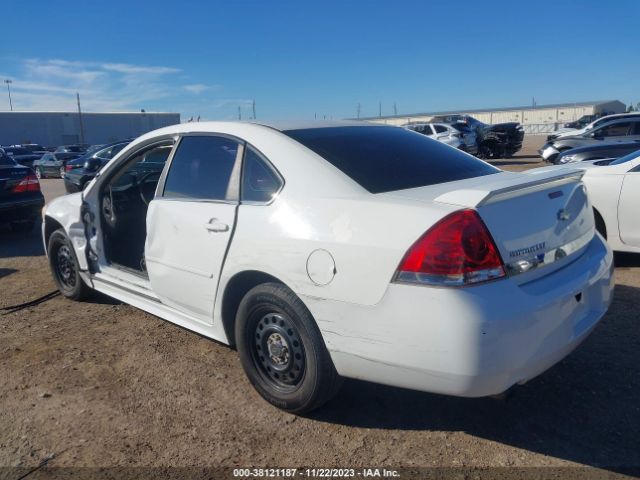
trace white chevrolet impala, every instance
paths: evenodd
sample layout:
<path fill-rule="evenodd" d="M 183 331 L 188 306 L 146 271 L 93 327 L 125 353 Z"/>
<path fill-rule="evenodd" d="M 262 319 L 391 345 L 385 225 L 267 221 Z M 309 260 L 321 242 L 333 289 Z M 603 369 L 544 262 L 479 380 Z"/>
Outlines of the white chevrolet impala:
<path fill-rule="evenodd" d="M 318 407 L 334 395 L 343 376 L 391 385 L 458 396 L 476 397 L 497 394 L 538 375 L 568 354 L 591 332 L 610 305 L 614 280 L 612 253 L 594 227 L 594 216 L 578 171 L 562 170 L 531 175 L 505 172 L 451 147 L 402 128 L 354 123 L 268 125 L 255 123 L 210 122 L 175 125 L 143 135 L 112 159 L 83 192 L 58 198 L 46 207 L 43 235 L 54 278 L 63 295 L 80 301 L 94 289 L 208 337 L 237 347 L 243 368 L 258 392 L 273 405 L 298 414 Z"/>

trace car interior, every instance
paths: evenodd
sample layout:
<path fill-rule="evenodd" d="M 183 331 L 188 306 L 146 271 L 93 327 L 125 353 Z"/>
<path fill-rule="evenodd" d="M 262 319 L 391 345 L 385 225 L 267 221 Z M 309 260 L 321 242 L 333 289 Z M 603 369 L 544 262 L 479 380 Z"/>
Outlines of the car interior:
<path fill-rule="evenodd" d="M 148 206 L 153 198 L 165 164 L 173 146 L 171 141 L 155 145 L 137 154 L 104 185 L 100 196 L 103 239 L 107 260 L 112 264 L 145 275 L 146 269 L 144 258 L 144 251 L 146 236 L 146 217 Z"/>

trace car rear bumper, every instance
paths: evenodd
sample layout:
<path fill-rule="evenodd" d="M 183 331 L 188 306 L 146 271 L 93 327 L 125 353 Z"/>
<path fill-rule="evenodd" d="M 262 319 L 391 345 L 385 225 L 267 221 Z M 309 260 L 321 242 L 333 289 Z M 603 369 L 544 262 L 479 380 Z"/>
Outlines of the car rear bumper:
<path fill-rule="evenodd" d="M 468 397 L 478 397 L 501 393 L 515 384 L 524 382 L 538 375 L 562 359 L 586 338 L 607 310 L 611 302 L 614 283 L 612 253 L 600 236 L 596 235 L 583 255 L 565 267 L 536 280 L 520 285 L 510 278 L 468 288 L 439 288 L 391 284 L 382 300 L 377 305 L 367 307 L 309 298 L 304 299 L 317 321 L 338 372 L 343 376 L 412 389 Z"/>
<path fill-rule="evenodd" d="M 42 208 L 45 204 L 44 197 L 41 195 L 30 198 L 22 199 L 0 200 L 0 222 L 26 221 L 31 219 L 40 215 Z"/>

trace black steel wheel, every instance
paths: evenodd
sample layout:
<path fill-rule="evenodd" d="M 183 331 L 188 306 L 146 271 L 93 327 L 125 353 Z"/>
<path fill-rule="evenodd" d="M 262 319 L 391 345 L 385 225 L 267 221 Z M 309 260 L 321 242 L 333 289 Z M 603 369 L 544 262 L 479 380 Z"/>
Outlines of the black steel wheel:
<path fill-rule="evenodd" d="M 48 254 L 51 270 L 55 281 L 61 293 L 66 297 L 76 300 L 81 300 L 88 297 L 91 293 L 91 289 L 86 285 L 80 276 L 80 270 L 77 258 L 70 240 L 62 229 L 54 231 L 48 242 Z"/>
<path fill-rule="evenodd" d="M 341 383 L 314 319 L 302 301 L 286 286 L 276 283 L 265 283 L 252 288 L 242 299 L 236 316 L 235 339 L 243 368 L 247 376 L 260 395 L 278 408 L 294 413 L 305 413 L 320 407 L 334 395 Z"/>
<path fill-rule="evenodd" d="M 302 342 L 295 326 L 287 315 L 274 311 L 265 313 L 257 311 L 252 315 L 251 323 L 255 332 L 253 346 L 251 353 L 254 364 L 261 374 L 277 388 L 292 391 L 298 387 L 303 378 L 305 370 L 305 354 Z"/>

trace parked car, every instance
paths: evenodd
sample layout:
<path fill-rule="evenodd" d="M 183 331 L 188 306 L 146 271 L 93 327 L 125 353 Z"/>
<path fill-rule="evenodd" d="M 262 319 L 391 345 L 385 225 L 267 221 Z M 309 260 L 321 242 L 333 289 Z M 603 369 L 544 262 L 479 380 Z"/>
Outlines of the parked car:
<path fill-rule="evenodd" d="M 20 146 L 4 146 L 2 148 L 5 153 L 12 158 L 19 164 L 28 167 L 32 168 L 34 161 L 38 160 L 42 155 L 32 153 L 28 150 Z"/>
<path fill-rule="evenodd" d="M 82 192 L 57 198 L 47 205 L 43 237 L 53 276 L 64 297 L 79 300 L 91 293 L 90 287 L 211 338 L 236 346 L 244 370 L 259 393 L 277 408 L 300 413 L 319 407 L 335 393 L 341 376 L 469 398 L 496 394 L 536 376 L 563 358 L 587 337 L 610 306 L 614 282 L 612 253 L 600 235 L 595 235 L 594 218 L 578 171 L 548 172 L 535 176 L 503 171 L 458 150 L 402 128 L 353 122 L 320 124 L 265 124 L 234 122 L 201 122 L 170 126 L 141 136 L 120 152 Z"/>
<path fill-rule="evenodd" d="M 33 144 L 29 143 L 31 144 L 22 144 L 21 146 L 27 150 L 31 153 L 36 155 L 40 155 L 40 156 L 46 153 L 46 148 L 41 145 L 37 144 Z"/>
<path fill-rule="evenodd" d="M 450 125 L 439 123 L 411 123 L 404 125 L 404 128 L 420 133 L 453 147 L 458 148 L 472 154 L 476 154 L 478 150 L 476 140 L 476 136 L 474 132 L 464 124 L 459 123 Z"/>
<path fill-rule="evenodd" d="M 92 153 L 87 152 L 85 155 L 67 163 L 64 178 L 66 192 L 72 193 L 82 191 L 88 182 L 92 180 L 105 164 L 130 143 L 131 140 L 126 140 L 107 145 L 103 148 Z"/>
<path fill-rule="evenodd" d="M 615 159 L 636 151 L 640 150 L 640 141 L 633 141 L 631 142 L 598 143 L 598 144 L 575 148 L 561 152 L 552 163 L 560 164 L 580 162 L 593 160 L 610 159 Z"/>
<path fill-rule="evenodd" d="M 31 231 L 40 215 L 45 202 L 40 187 L 38 180 L 31 169 L 19 164 L 9 156 L 0 153 L 0 224 L 9 224 L 15 232 L 26 232 Z"/>
<path fill-rule="evenodd" d="M 583 181 L 589 193 L 589 197 L 593 207 L 596 229 L 607 241 L 613 250 L 625 252 L 640 253 L 640 215 L 638 215 L 638 206 L 640 202 L 640 151 L 636 151 L 618 159 L 596 160 L 556 167 L 547 167 L 529 171 L 532 173 L 545 172 L 553 169 L 554 171 L 579 168 L 584 171 Z"/>
<path fill-rule="evenodd" d="M 464 123 L 476 133 L 478 146 L 478 156 L 482 158 L 509 158 L 519 151 L 522 147 L 522 143 L 524 138 L 524 130 L 520 124 L 516 122 L 512 122 L 489 125 L 482 122 L 469 115 L 459 115 L 442 115 L 433 117 L 431 121 L 444 123 L 455 124 Z"/>
<path fill-rule="evenodd" d="M 76 153 L 83 154 L 87 151 L 88 147 L 84 145 L 77 144 L 75 145 L 64 145 L 56 147 L 56 148 L 53 153 Z"/>
<path fill-rule="evenodd" d="M 82 153 L 72 152 L 57 152 L 55 153 L 47 152 L 38 160 L 37 160 L 32 164 L 38 179 L 50 177 L 55 177 L 64 178 L 66 171 L 66 165 L 70 162 L 82 156 Z"/>
<path fill-rule="evenodd" d="M 627 142 L 640 140 L 640 115 L 632 118 L 613 120 L 597 127 L 580 135 L 570 136 L 560 138 L 547 142 L 538 152 L 545 161 L 554 163 L 558 155 L 563 151 L 579 147 L 591 145 L 618 142 Z"/>
<path fill-rule="evenodd" d="M 630 113 L 615 114 L 604 116 L 595 120 L 581 129 L 565 128 L 557 131 L 547 136 L 547 141 L 551 141 L 560 138 L 580 135 L 588 132 L 611 121 L 633 118 L 639 116 L 640 112 L 628 112 Z"/>

